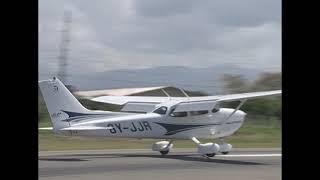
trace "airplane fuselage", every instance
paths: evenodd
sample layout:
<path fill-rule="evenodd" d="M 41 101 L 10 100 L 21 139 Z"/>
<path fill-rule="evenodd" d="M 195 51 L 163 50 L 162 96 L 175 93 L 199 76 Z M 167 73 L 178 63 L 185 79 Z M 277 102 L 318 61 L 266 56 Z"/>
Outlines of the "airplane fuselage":
<path fill-rule="evenodd" d="M 190 139 L 191 137 L 208 138 L 217 138 L 231 135 L 240 128 L 244 120 L 246 114 L 239 110 L 234 113 L 231 118 L 225 121 L 234 110 L 235 109 L 222 108 L 217 112 L 210 112 L 200 115 L 191 115 L 190 113 L 185 117 L 172 117 L 168 114 L 162 115 L 156 113 L 136 114 L 131 114 L 106 118 L 100 116 L 93 120 L 91 118 L 90 122 L 77 122 L 76 125 L 85 125 L 88 123 L 101 127 L 112 127 L 112 129 L 106 129 L 87 131 L 62 131 L 56 130 L 55 132 L 60 134 L 76 136 L 89 136 L 108 137 L 141 138 L 175 139 Z M 73 123 L 71 120 L 70 122 L 71 126 Z"/>

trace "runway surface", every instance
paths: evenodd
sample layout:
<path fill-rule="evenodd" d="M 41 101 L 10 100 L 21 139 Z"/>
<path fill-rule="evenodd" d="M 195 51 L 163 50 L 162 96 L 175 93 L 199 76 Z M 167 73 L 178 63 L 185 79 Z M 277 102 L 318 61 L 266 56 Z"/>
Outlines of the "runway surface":
<path fill-rule="evenodd" d="M 141 180 L 174 179 L 182 180 L 219 179 L 245 180 L 252 179 L 273 179 L 271 180 L 281 179 L 281 149 L 235 149 L 228 155 L 217 155 L 213 158 L 207 159 L 196 153 L 196 149 L 174 149 L 167 155 L 163 156 L 156 152 L 149 150 L 99 150 L 77 151 L 63 151 L 39 152 L 39 179 L 48 180 L 60 179 L 73 180 L 87 180 L 99 179 L 103 180 L 112 179 Z"/>

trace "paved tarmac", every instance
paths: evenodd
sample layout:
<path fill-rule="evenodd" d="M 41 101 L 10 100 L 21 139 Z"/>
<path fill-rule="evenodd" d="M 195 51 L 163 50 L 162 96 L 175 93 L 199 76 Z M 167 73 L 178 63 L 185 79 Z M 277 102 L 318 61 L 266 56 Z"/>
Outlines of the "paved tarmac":
<path fill-rule="evenodd" d="M 196 153 L 196 149 L 191 148 L 189 149 L 174 149 L 169 154 L 164 156 L 150 150 L 143 150 L 139 149 L 133 150 L 126 149 L 116 150 L 98 150 L 76 151 L 61 151 L 39 152 L 39 179 L 46 180 L 66 179 L 67 180 L 106 180 L 110 179 L 114 180 L 118 179 L 129 180 L 153 180 L 162 179 L 193 180 L 212 179 L 216 180 L 221 179 L 240 180 L 259 179 L 263 180 L 270 179 L 274 180 L 281 179 L 281 149 L 235 149 L 227 155 L 216 155 L 215 157 L 208 159 Z"/>

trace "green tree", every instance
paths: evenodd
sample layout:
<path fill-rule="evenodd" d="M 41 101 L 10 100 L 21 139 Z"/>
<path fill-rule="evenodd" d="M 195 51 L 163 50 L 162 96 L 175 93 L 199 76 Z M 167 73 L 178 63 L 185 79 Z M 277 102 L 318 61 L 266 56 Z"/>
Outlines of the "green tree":
<path fill-rule="evenodd" d="M 225 89 L 230 93 L 237 93 L 250 92 L 261 91 L 276 90 L 281 89 L 281 73 L 262 73 L 256 80 L 251 83 L 246 80 L 240 75 L 224 75 L 223 80 L 225 85 Z M 251 114 L 256 115 L 275 116 L 281 119 L 282 111 L 282 104 L 281 97 L 264 97 L 266 98 L 261 98 L 249 100 L 243 105 L 241 109 Z M 232 102 L 230 103 L 225 103 L 223 107 L 231 107 L 233 108 L 237 106 L 239 102 Z"/>
<path fill-rule="evenodd" d="M 241 93 L 246 91 L 248 86 L 248 83 L 244 77 L 240 75 L 234 75 L 224 74 L 222 78 L 225 87 L 229 93 Z"/>
<path fill-rule="evenodd" d="M 253 82 L 250 88 L 251 91 L 259 91 L 276 90 L 281 89 L 282 77 L 281 73 L 264 73 L 260 75 L 258 79 Z"/>

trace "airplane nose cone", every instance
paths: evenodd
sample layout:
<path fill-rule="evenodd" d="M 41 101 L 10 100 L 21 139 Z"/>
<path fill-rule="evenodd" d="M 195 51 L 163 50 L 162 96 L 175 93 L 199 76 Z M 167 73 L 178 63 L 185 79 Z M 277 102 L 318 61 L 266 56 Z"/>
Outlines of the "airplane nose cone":
<path fill-rule="evenodd" d="M 242 116 L 246 116 L 246 113 L 240 110 L 238 110 L 237 113 L 237 115 Z"/>
<path fill-rule="evenodd" d="M 246 114 L 246 113 L 240 110 L 239 109 L 236 113 L 236 117 L 240 120 L 243 120 L 245 118 Z"/>

